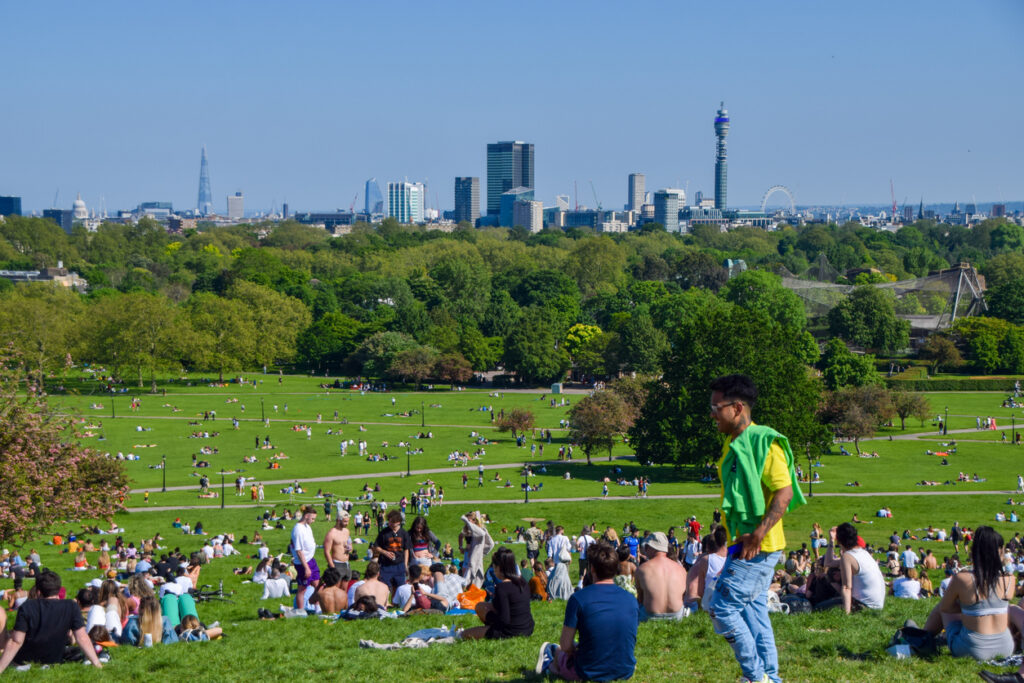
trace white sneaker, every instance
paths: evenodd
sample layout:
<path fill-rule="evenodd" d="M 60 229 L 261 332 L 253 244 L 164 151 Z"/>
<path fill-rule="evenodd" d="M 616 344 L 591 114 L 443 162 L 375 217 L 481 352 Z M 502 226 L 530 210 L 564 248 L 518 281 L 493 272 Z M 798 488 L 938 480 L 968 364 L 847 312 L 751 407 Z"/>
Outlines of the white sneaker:
<path fill-rule="evenodd" d="M 550 642 L 544 642 L 540 648 L 538 659 L 535 668 L 535 673 L 539 674 L 543 674 L 547 672 L 555 656 L 555 650 L 556 646 Z"/>

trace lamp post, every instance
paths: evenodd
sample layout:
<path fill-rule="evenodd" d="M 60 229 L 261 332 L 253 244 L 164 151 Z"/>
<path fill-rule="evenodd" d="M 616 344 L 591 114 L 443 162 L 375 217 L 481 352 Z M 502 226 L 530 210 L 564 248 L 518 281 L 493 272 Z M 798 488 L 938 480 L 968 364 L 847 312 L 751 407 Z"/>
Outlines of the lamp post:
<path fill-rule="evenodd" d="M 943 434 L 944 436 L 948 434 L 948 405 L 945 408 L 945 418 L 943 424 Z"/>
<path fill-rule="evenodd" d="M 812 471 L 813 465 L 809 444 L 805 444 L 805 453 L 808 463 L 807 477 L 809 486 L 808 493 L 808 497 L 813 497 L 813 480 Z"/>
<path fill-rule="evenodd" d="M 529 491 L 530 489 L 528 477 L 529 475 L 529 466 L 523 468 L 524 484 L 524 503 L 529 503 Z"/>
<path fill-rule="evenodd" d="M 1016 445 L 1015 428 L 1015 415 L 1011 413 L 1011 423 L 1012 427 L 1011 432 L 1011 445 Z"/>
<path fill-rule="evenodd" d="M 114 400 L 115 395 L 114 392 L 113 387 L 111 390 L 111 417 L 112 419 L 116 418 Z"/>
<path fill-rule="evenodd" d="M 162 492 L 166 492 L 166 453 L 162 457 Z"/>
<path fill-rule="evenodd" d="M 261 422 L 265 422 L 265 413 L 264 398 L 262 397 L 260 398 L 261 404 Z"/>
<path fill-rule="evenodd" d="M 425 428 L 425 402 L 421 401 L 421 428 Z"/>
<path fill-rule="evenodd" d="M 407 477 L 411 475 L 411 451 L 408 447 L 406 451 L 407 459 Z"/>
<path fill-rule="evenodd" d="M 225 509 L 225 471 L 222 469 L 220 473 L 222 480 L 221 503 L 221 510 Z"/>

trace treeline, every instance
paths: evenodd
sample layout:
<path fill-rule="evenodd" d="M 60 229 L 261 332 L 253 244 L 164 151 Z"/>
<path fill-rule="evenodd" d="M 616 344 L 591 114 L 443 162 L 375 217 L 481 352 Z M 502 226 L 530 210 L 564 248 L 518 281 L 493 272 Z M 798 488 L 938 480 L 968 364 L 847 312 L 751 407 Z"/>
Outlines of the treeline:
<path fill-rule="evenodd" d="M 855 268 L 876 268 L 884 279 L 905 279 L 964 260 L 977 264 L 988 279 L 993 322 L 973 322 L 943 336 L 961 357 L 952 359 L 946 348 L 940 364 L 1017 372 L 1024 354 L 1017 354 L 1024 315 L 1024 229 L 993 219 L 970 229 L 922 221 L 891 234 L 851 224 L 777 230 L 697 228 L 689 236 L 669 235 L 654 224 L 642 231 L 611 237 L 579 229 L 529 234 L 519 229 L 475 230 L 464 224 L 450 234 L 386 222 L 378 226 L 355 225 L 350 235 L 334 238 L 322 230 L 292 222 L 214 228 L 170 236 L 158 223 L 145 219 L 134 225 L 103 224 L 95 234 L 76 228 L 70 236 L 44 219 L 11 217 L 0 223 L 0 265 L 9 269 L 40 268 L 62 262 L 91 282 L 86 296 L 0 280 L 0 334 L 37 368 L 52 373 L 74 362 L 102 363 L 120 375 L 140 380 L 180 369 L 225 372 L 284 364 L 318 373 L 349 374 L 417 381 L 434 378 L 455 381 L 500 366 L 526 383 L 543 383 L 561 378 L 571 368 L 588 377 L 624 373 L 660 374 L 672 362 L 681 298 L 692 289 L 740 307 L 790 319 L 785 325 L 796 335 L 784 342 L 806 350 L 806 360 L 817 360 L 800 301 L 765 272 L 752 272 L 728 282 L 724 259 L 743 258 L 752 269 L 804 272 L 823 255 L 840 273 Z M 823 322 L 831 334 L 885 355 L 906 347 L 906 327 L 895 316 L 898 304 L 889 296 L 861 287 Z"/>

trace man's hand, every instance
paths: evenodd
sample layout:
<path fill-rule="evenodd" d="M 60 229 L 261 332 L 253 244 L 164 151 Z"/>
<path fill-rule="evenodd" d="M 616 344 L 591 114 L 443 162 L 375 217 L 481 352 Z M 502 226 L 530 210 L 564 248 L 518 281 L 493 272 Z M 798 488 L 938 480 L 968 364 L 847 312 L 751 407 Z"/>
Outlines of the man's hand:
<path fill-rule="evenodd" d="M 383 549 L 379 552 L 390 560 L 394 560 L 395 558 L 395 554 L 393 551 L 383 550 Z"/>
<path fill-rule="evenodd" d="M 761 544 L 763 540 L 764 533 L 756 531 L 738 536 L 736 540 L 738 543 L 742 543 L 742 547 L 738 552 L 740 559 L 746 560 L 750 560 L 757 556 L 761 549 Z"/>

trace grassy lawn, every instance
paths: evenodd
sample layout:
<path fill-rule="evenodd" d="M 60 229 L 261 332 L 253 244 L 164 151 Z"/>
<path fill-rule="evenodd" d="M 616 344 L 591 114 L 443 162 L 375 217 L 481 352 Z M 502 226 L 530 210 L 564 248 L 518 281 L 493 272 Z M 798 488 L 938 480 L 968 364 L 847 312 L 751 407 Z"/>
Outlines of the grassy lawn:
<path fill-rule="evenodd" d="M 311 492 L 297 497 L 280 494 L 281 485 L 266 485 L 267 503 L 294 509 L 320 489 L 355 499 L 365 483 L 380 483 L 382 498 L 393 501 L 431 480 L 445 488 L 445 504 L 431 508 L 430 525 L 442 540 L 455 543 L 462 513 L 478 508 L 492 516 L 491 534 L 498 544 L 511 542 L 511 530 L 531 518 L 550 519 L 576 534 L 584 524 L 621 529 L 628 521 L 652 530 L 682 525 L 690 514 L 707 524 L 718 501 L 718 486 L 683 480 L 672 467 L 648 467 L 628 458 L 629 446 L 617 444 L 612 464 L 603 452 L 587 467 L 578 449 L 573 463 L 550 463 L 530 481 L 544 486 L 523 505 L 518 462 L 537 462 L 554 460 L 566 434 L 558 429 L 568 407 L 551 407 L 541 393 L 436 392 L 381 394 L 319 389 L 320 379 L 266 376 L 262 387 L 171 384 L 166 396 L 139 392 L 141 409 L 129 411 L 130 393 L 114 397 L 117 419 L 111 419 L 111 398 L 84 382 L 79 393 L 54 396 L 53 400 L 82 416 L 95 435 L 85 441 L 103 451 L 135 453 L 142 459 L 125 463 L 135 487 L 151 491 L 148 507 L 207 505 L 198 510 L 140 511 L 117 516 L 128 542 L 162 533 L 167 547 L 189 552 L 199 549 L 204 537 L 177 534 L 170 524 L 178 516 L 209 531 L 253 537 L 260 509 L 230 507 L 249 503 L 249 496 L 233 496 L 232 475 L 227 477 L 227 509 L 219 510 L 220 500 L 197 498 L 199 472 L 208 472 L 214 489 L 219 491 L 219 469 L 238 470 L 257 481 L 300 480 Z M 204 621 L 220 621 L 229 635 L 221 642 L 116 651 L 104 675 L 123 680 L 193 675 L 204 679 L 239 680 L 260 676 L 378 681 L 408 670 L 424 681 L 537 680 L 530 674 L 541 642 L 558 639 L 564 603 L 534 604 L 534 637 L 501 643 L 460 643 L 428 653 L 412 651 L 381 652 L 357 648 L 360 638 L 392 643 L 419 628 L 453 623 L 474 625 L 471 617 L 421 617 L 383 622 L 327 623 L 318 618 L 272 622 L 257 621 L 256 607 L 277 610 L 278 601 L 260 604 L 258 586 L 244 583 L 230 569 L 255 563 L 239 556 L 216 560 L 203 570 L 202 581 L 235 590 L 234 603 L 202 603 L 199 608 Z M 881 458 L 823 455 L 819 483 L 807 505 L 786 516 L 785 527 L 791 549 L 807 541 L 813 521 L 827 528 L 858 515 L 861 535 L 873 544 L 884 544 L 892 532 L 937 526 L 993 524 L 995 512 L 1008 510 L 1005 494 L 952 495 L 973 491 L 1010 491 L 1024 467 L 1024 451 L 981 440 L 982 432 L 963 435 L 948 467 L 925 450 L 943 450 L 944 436 L 921 434 L 935 428 L 909 419 L 906 431 L 891 428 L 860 444 L 864 452 L 878 451 Z M 892 634 L 908 616 L 922 623 L 934 602 L 890 601 L 884 612 L 843 617 L 839 614 L 773 616 L 784 678 L 795 681 L 857 680 L 874 681 L 968 680 L 980 667 L 942 655 L 932 661 L 896 661 L 883 652 Z M 643 624 L 639 630 L 636 681 L 659 681 L 683 671 L 696 681 L 734 681 L 740 673 L 725 642 L 714 634 L 705 614 L 678 624 Z M 1012 411 L 998 408 L 1002 395 L 980 394 L 929 394 L 936 415 L 949 405 L 951 429 L 973 428 L 975 415 L 993 415 L 1003 424 Z M 540 427 L 554 430 L 551 444 L 531 437 L 523 449 L 492 428 L 489 410 L 531 407 Z M 71 593 L 98 573 L 71 571 L 72 559 L 38 540 L 44 563 L 60 572 Z M 641 474 L 652 478 L 651 495 L 689 495 L 688 499 L 635 499 L 633 488 L 616 486 L 616 475 L 630 479 Z M 30 673 L 34 680 L 98 679 L 100 675 L 76 664 Z M 452 467 L 446 457 L 452 450 L 476 451 L 475 431 L 496 442 L 466 468 Z M 354 447 L 341 459 L 338 446 L 342 438 L 369 441 L 369 451 L 395 457 L 385 462 L 367 462 Z M 984 483 L 918 488 L 915 481 L 955 479 L 960 470 L 988 479 Z M 262 532 L 273 553 L 286 552 L 291 524 L 285 529 Z M 442 470 L 405 479 L 406 449 L 397 442 L 408 441 L 425 452 L 410 457 L 412 470 Z M 206 445 L 220 452 L 197 457 L 210 463 L 209 469 L 193 469 L 191 455 Z M 953 550 L 950 543 L 914 542 L 942 558 Z M 189 488 L 161 493 L 161 455 L 167 455 L 167 486 Z M 269 454 L 286 453 L 280 470 L 266 470 Z M 321 509 L 314 533 L 321 540 L 330 523 Z M 895 519 L 881 520 L 873 515 L 882 506 L 892 507 Z M 1023 525 L 1003 523 L 998 528 L 1008 538 Z M 477 463 L 486 465 L 485 486 L 477 487 Z M 603 478 L 612 477 L 609 499 L 600 498 Z M 189 438 L 198 430 L 220 432 L 216 438 Z M 135 493 L 128 506 L 144 509 L 143 495 Z M 587 498 L 560 503 L 537 502 L 538 498 Z M 889 441 L 889 436 L 920 433 L 919 439 Z M 216 410 L 217 420 L 202 423 L 202 412 Z M 309 478 L 342 476 L 351 478 L 316 483 Z M 273 450 L 254 447 L 269 435 Z M 260 421 L 260 398 L 271 426 Z M 246 555 L 255 554 L 255 546 L 237 546 Z M 292 428 L 308 424 L 313 437 Z M 250 454 L 260 459 L 255 465 L 242 462 Z M 462 471 L 469 475 L 468 488 L 462 489 Z M 433 439 L 413 438 L 429 429 Z M 876 495 L 891 490 L 915 495 Z M 525 548 L 511 545 L 521 557 Z"/>

